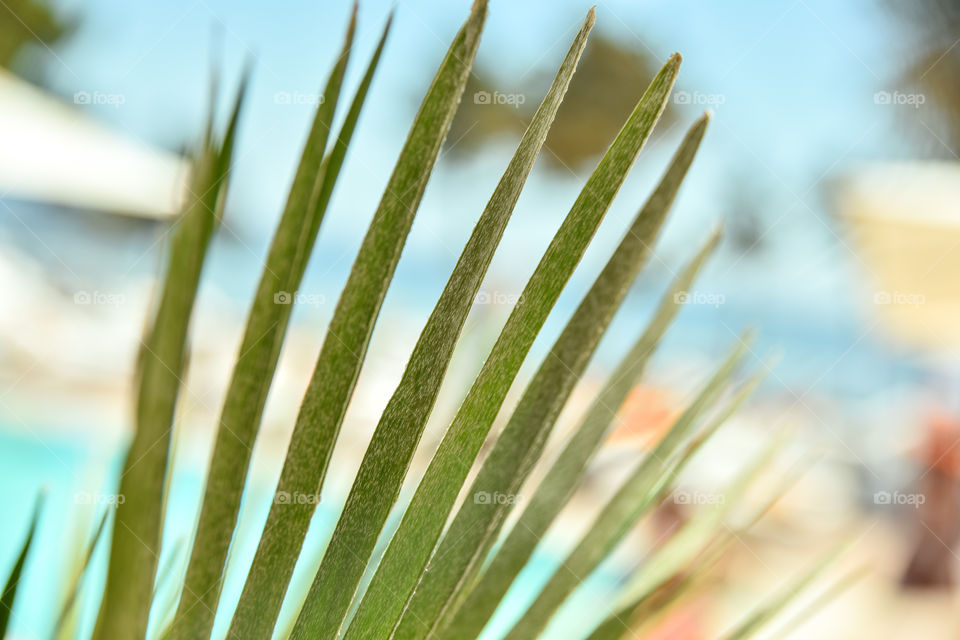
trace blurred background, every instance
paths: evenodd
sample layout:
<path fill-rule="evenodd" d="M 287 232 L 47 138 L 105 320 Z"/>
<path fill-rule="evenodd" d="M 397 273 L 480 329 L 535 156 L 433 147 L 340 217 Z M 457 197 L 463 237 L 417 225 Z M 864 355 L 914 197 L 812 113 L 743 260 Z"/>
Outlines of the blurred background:
<path fill-rule="evenodd" d="M 960 3 L 953 0 L 600 1 L 590 44 L 479 295 L 418 456 L 427 459 L 572 201 L 655 71 L 676 50 L 685 57 L 672 102 L 543 331 L 515 389 L 528 379 L 654 184 L 686 128 L 707 108 L 715 117 L 655 253 L 621 310 L 557 430 L 575 419 L 645 322 L 677 269 L 719 222 L 727 230 L 721 250 L 701 276 L 591 475 L 602 492 L 680 408 L 745 327 L 759 328 L 754 367 L 779 363 L 689 483 L 708 491 L 760 433 L 788 425 L 821 460 L 743 547 L 729 580 L 769 582 L 807 557 L 807 541 L 857 531 L 855 553 L 874 569 L 859 585 L 795 631 L 794 637 L 955 638 L 960 626 L 953 583 L 960 518 L 960 78 Z M 242 124 L 225 219 L 210 254 L 195 315 L 190 373 L 180 403 L 167 537 L 177 541 L 191 530 L 220 403 L 253 292 L 328 68 L 339 47 L 349 2 L 289 2 L 0 0 L 0 482 L 8 522 L 26 522 L 37 488 L 47 486 L 51 503 L 40 536 L 83 545 L 93 505 L 108 501 L 131 424 L 131 384 L 135 357 L 189 167 L 184 156 L 201 134 L 215 68 L 225 96 L 232 92 L 246 58 L 255 61 L 252 87 Z M 520 3 L 493 0 L 473 76 L 399 263 L 331 468 L 332 486 L 309 535 L 321 547 L 360 456 L 418 335 L 489 195 L 590 5 L 576 0 Z M 257 445 L 241 522 L 251 534 L 235 541 L 239 577 L 261 527 L 296 411 L 341 288 L 428 82 L 469 6 L 467 0 L 363 0 L 359 12 L 358 61 L 372 49 L 387 14 L 396 5 L 395 25 L 301 290 Z M 24 638 L 45 637 L 51 624 L 39 598 L 27 598 L 15 630 Z M 64 560 L 53 555 L 37 559 L 23 592 L 50 592 Z M 556 526 L 540 553 L 544 564 L 575 540 L 580 513 Z M 643 549 L 635 540 L 597 578 L 615 582 Z M 711 638 L 707 621 L 687 622 L 665 638 Z M 0 531 L 1 548 L 11 549 L 23 532 L 11 525 Z M 726 589 L 726 601 L 749 602 L 748 590 Z M 225 598 L 236 597 L 241 584 L 227 579 Z M 355 86 L 362 68 L 348 68 L 347 86 Z"/>

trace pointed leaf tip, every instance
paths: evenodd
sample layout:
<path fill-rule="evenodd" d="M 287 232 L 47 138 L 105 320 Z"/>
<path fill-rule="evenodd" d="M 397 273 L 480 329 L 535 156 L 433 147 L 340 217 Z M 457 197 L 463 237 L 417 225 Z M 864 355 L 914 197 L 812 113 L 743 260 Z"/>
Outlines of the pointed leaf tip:
<path fill-rule="evenodd" d="M 351 11 L 350 20 L 348 27 L 347 38 L 348 42 L 352 41 L 355 32 L 357 21 L 358 10 L 359 6 L 359 0 L 354 0 Z"/>
<path fill-rule="evenodd" d="M 585 23 L 592 27 L 595 22 L 596 18 L 596 4 L 589 9 L 585 21 Z"/>
<path fill-rule="evenodd" d="M 673 84 L 676 80 L 682 60 L 680 53 L 674 53 L 658 71 L 651 87 L 655 84 L 666 82 L 668 95 Z"/>
<path fill-rule="evenodd" d="M 0 637 L 7 637 L 7 629 L 15 602 L 17 591 L 24 567 L 34 539 L 46 496 L 46 490 L 44 487 L 36 498 L 26 538 L 21 546 L 19 554 L 9 575 L 0 595 Z"/>
<path fill-rule="evenodd" d="M 710 234 L 707 245 L 711 251 L 717 247 L 723 239 L 724 233 L 724 225 L 721 223 L 717 223 L 714 227 Z"/>
<path fill-rule="evenodd" d="M 687 136 L 688 139 L 695 139 L 698 147 L 705 134 L 706 130 L 711 118 L 706 113 L 698 119 L 691 127 L 688 131 Z"/>
<path fill-rule="evenodd" d="M 712 230 L 711 235 L 716 237 L 718 242 L 722 239 L 725 233 L 725 225 L 722 220 L 715 223 L 714 229 Z"/>
<path fill-rule="evenodd" d="M 462 28 L 464 33 L 469 33 L 476 32 L 477 36 L 482 29 L 487 15 L 488 0 L 475 0 L 472 6 L 470 14 L 467 19 Z"/>
<path fill-rule="evenodd" d="M 715 224 L 708 235 L 707 235 L 705 240 L 700 243 L 700 247 L 697 253 L 697 256 L 708 256 L 713 253 L 723 238 L 723 228 L 721 224 Z"/>
<path fill-rule="evenodd" d="M 784 353 L 781 349 L 777 349 L 766 356 L 763 362 L 763 366 L 766 372 L 772 372 L 780 363 L 784 358 Z"/>

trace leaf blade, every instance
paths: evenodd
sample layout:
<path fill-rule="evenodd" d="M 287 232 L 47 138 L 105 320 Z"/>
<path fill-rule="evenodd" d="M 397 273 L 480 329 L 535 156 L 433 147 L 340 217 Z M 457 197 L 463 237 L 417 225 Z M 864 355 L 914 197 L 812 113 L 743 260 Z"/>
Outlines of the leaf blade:
<path fill-rule="evenodd" d="M 126 499 L 118 503 L 113 524 L 107 578 L 94 638 L 143 637 L 146 633 L 153 586 L 161 544 L 164 487 L 170 452 L 171 431 L 186 364 L 189 327 L 201 276 L 213 233 L 218 222 L 225 195 L 236 127 L 244 100 L 249 75 L 245 73 L 241 80 L 223 143 L 213 143 L 210 130 L 198 156 L 187 203 L 171 242 L 168 269 L 153 322 L 141 344 L 135 434 L 125 458 L 118 493 Z"/>
<path fill-rule="evenodd" d="M 62 633 L 77 601 L 82 583 L 97 545 L 102 536 L 109 513 L 109 509 L 105 509 L 96 528 L 87 546 L 78 570 L 67 590 L 60 612 L 54 625 L 54 629 L 58 638 Z"/>
<path fill-rule="evenodd" d="M 209 636 L 219 599 L 224 569 L 238 514 L 250 455 L 291 313 L 290 306 L 277 297 L 298 289 L 327 203 L 319 199 L 326 172 L 322 171 L 324 152 L 355 30 L 356 10 L 354 6 L 341 55 L 333 66 L 299 163 L 283 214 L 273 238 L 248 318 L 218 425 L 197 528 L 188 563 L 184 587 L 170 633 L 171 640 L 190 640 Z"/>
<path fill-rule="evenodd" d="M 6 637 L 9 623 L 15 602 L 20 579 L 36 532 L 44 500 L 44 494 L 40 493 L 36 500 L 27 535 L 0 595 L 0 637 Z"/>
<path fill-rule="evenodd" d="M 538 371 L 469 491 L 473 495 L 514 494 L 539 455 L 545 437 L 638 271 L 649 254 L 650 243 L 658 230 L 672 198 L 669 190 L 658 190 L 648 201 L 599 277 L 584 298 Z M 438 547 L 434 557 L 443 557 L 443 564 L 433 561 L 429 564 L 394 634 L 395 638 L 418 638 L 442 628 L 442 620 L 493 541 L 509 504 L 479 504 L 468 499 L 461 507 Z M 657 75 L 612 146 L 583 189 L 568 218 L 583 211 L 594 211 L 599 221 L 660 114 L 676 75 L 680 60 L 675 54 Z"/>
<path fill-rule="evenodd" d="M 588 463 L 603 441 L 618 409 L 641 376 L 647 362 L 678 308 L 677 295 L 688 290 L 696 274 L 719 240 L 718 231 L 704 245 L 683 271 L 675 279 L 647 327 L 612 374 L 541 483 L 495 555 L 445 631 L 455 637 L 476 637 L 495 610 L 515 578 L 532 554 L 535 548 L 576 488 L 585 473 Z"/>
<path fill-rule="evenodd" d="M 665 614 L 662 610 L 721 558 L 723 554 L 739 537 L 737 532 L 722 524 L 722 520 L 741 499 L 758 474 L 767 464 L 782 442 L 775 439 L 740 473 L 724 492 L 725 499 L 722 504 L 697 514 L 658 549 L 652 555 L 635 573 L 621 592 L 620 601 L 613 612 L 592 633 L 589 640 L 614 640 L 628 634 L 633 635 L 633 629 L 626 628 L 624 620 L 637 620 L 646 627 Z M 684 458 L 689 458 L 703 441 L 702 435 L 710 435 L 734 413 L 763 377 L 763 372 L 743 387 L 705 430 L 686 447 Z M 738 528 L 741 535 L 760 519 L 796 478 L 792 477 L 784 486 L 777 489 L 769 501 L 752 515 L 746 525 Z M 675 584 L 671 584 L 684 565 L 688 565 L 688 574 Z"/>
<path fill-rule="evenodd" d="M 417 491 L 387 549 L 347 631 L 347 638 L 388 635 L 402 611 L 405 596 L 397 601 L 397 592 L 409 594 L 413 590 L 446 518 L 466 471 L 459 462 L 463 454 L 449 448 L 451 440 L 448 435 L 438 455 Z M 520 332 L 517 317 L 537 318 L 533 313 L 541 314 L 533 323 L 539 327 L 557 296 L 542 293 L 546 280 L 543 268 L 539 268 L 523 294 L 538 300 L 514 311 L 484 368 L 464 404 L 467 410 L 461 409 L 451 431 L 455 431 L 466 426 L 475 427 L 480 420 L 485 420 L 488 428 L 494 417 L 489 414 L 479 419 L 470 415 L 469 406 L 478 409 L 482 403 L 475 400 L 486 398 L 495 403 L 501 402 L 525 352 L 532 340 Z M 572 71 L 581 45 L 576 38 L 557 77 L 561 77 Z M 484 436 L 472 430 L 471 435 L 476 441 L 473 447 L 478 448 Z M 588 15 L 584 28 L 592 25 L 592 16 Z M 437 500 L 437 492 L 445 490 L 445 495 Z M 514 343 L 510 349 L 502 348 L 507 343 Z M 500 385 L 498 389 L 490 390 L 492 385 Z M 562 275 L 563 282 L 569 274 Z M 449 470 L 450 464 L 457 466 Z"/>
<path fill-rule="evenodd" d="M 243 631 L 253 637 L 266 635 L 275 624 L 312 515 L 312 510 L 292 511 L 285 505 L 273 504 L 269 513 L 230 626 L 230 635 Z M 380 39 L 359 86 L 333 148 L 324 160 L 323 169 L 325 175 L 318 207 L 325 208 L 354 131 L 388 37 L 393 18 L 392 13 L 385 25 Z M 286 492 L 292 495 L 301 484 L 319 486 L 326 464 L 306 467 L 315 471 L 315 480 L 290 479 L 295 471 L 301 471 L 302 465 L 293 463 L 284 465 L 276 493 Z M 289 451 L 302 450 L 304 441 L 312 438 L 313 434 L 301 428 L 291 440 Z M 298 414 L 298 422 L 305 419 Z"/>
<path fill-rule="evenodd" d="M 310 634 L 310 638 L 331 638 L 336 636 L 381 530 L 394 503 L 437 394 L 458 336 L 528 175 L 541 148 L 593 22 L 592 11 L 569 53 L 566 62 L 495 189 L 415 347 L 400 383 L 384 410 L 365 455 L 301 614 L 307 622 L 300 623 L 293 633 Z M 379 603 L 375 615 L 378 621 L 383 618 L 383 601 L 376 597 L 372 600 Z M 364 609 L 356 629 L 363 628 L 369 609 Z M 376 636 L 369 630 L 360 630 L 361 637 Z"/>
<path fill-rule="evenodd" d="M 845 541 L 824 554 L 812 565 L 800 574 L 792 579 L 777 592 L 765 600 L 732 629 L 721 636 L 723 640 L 746 640 L 754 635 L 769 622 L 791 601 L 802 591 L 806 589 L 830 565 L 839 557 L 848 545 Z"/>
<path fill-rule="evenodd" d="M 789 637 L 800 625 L 822 608 L 828 604 L 862 578 L 868 571 L 867 566 L 853 570 L 837 579 L 831 584 L 811 602 L 806 604 L 800 611 L 781 626 L 773 637 L 778 640 Z"/>
<path fill-rule="evenodd" d="M 699 415 L 713 400 L 735 370 L 746 348 L 742 342 L 728 357 L 653 450 L 647 455 L 603 509 L 580 541 L 563 562 L 562 568 L 555 571 L 534 602 L 506 636 L 510 639 L 532 637 L 541 632 L 555 612 L 584 577 L 593 571 L 626 533 L 635 521 L 653 505 L 657 496 L 665 488 L 683 443 Z"/>

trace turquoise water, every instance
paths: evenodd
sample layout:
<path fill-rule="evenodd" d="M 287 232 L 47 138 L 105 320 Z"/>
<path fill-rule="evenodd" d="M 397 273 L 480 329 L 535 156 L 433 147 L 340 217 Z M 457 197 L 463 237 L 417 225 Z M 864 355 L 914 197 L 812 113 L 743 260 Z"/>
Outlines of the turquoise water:
<path fill-rule="evenodd" d="M 19 589 L 11 629 L 15 638 L 50 638 L 72 574 L 71 563 L 86 546 L 94 528 L 94 521 L 106 508 L 116 482 L 121 461 L 119 455 L 106 456 L 88 447 L 83 441 L 44 434 L 42 438 L 9 429 L 0 430 L 0 480 L 4 489 L 5 526 L 0 529 L 0 570 L 6 575 L 25 536 L 36 496 L 42 490 L 46 493 L 39 526 Z M 202 486 L 198 470 L 184 469 L 172 481 L 165 534 L 164 553 L 160 560 L 161 572 L 168 566 L 174 567 L 170 575 L 179 575 L 185 558 L 185 541 L 191 532 Z M 243 570 L 255 550 L 256 534 L 261 527 L 270 503 L 272 488 L 255 485 L 245 498 L 240 519 L 240 531 L 231 550 L 231 562 L 222 600 L 228 606 L 238 598 Z M 97 602 L 89 596 L 100 591 L 104 582 L 105 546 L 100 544 L 93 558 L 93 570 L 85 579 L 81 596 L 84 604 L 80 618 L 81 628 L 90 631 L 95 620 Z M 337 507 L 319 505 L 315 522 L 305 543 L 307 562 L 297 568 L 293 584 L 298 584 L 309 578 L 313 549 L 319 549 L 328 535 Z M 172 602 L 173 594 L 167 583 L 158 585 L 158 604 Z M 228 620 L 218 618 L 217 633 L 224 634 Z"/>
<path fill-rule="evenodd" d="M 0 562 L 0 572 L 8 573 L 16 551 L 24 537 L 37 493 L 42 486 L 47 491 L 40 524 L 19 589 L 10 631 L 15 638 L 50 638 L 70 576 L 71 558 L 86 546 L 93 529 L 93 517 L 107 507 L 90 504 L 77 504 L 77 496 L 107 495 L 120 465 L 119 457 L 106 458 L 75 440 L 45 437 L 44 442 L 34 437 L 0 430 L 0 480 L 5 488 L 4 502 L 7 526 L 0 528 L 0 548 L 5 550 Z M 253 557 L 257 533 L 269 507 L 272 490 L 255 486 L 243 503 L 240 532 L 231 551 L 231 561 L 222 601 L 228 611 L 239 597 L 243 571 Z M 172 484 L 163 567 L 172 561 L 178 567 L 184 560 L 183 540 L 191 528 L 200 489 L 199 474 L 181 472 Z M 520 575 L 505 603 L 484 634 L 485 639 L 497 637 L 517 619 L 558 564 L 557 557 L 539 551 Z M 549 634 L 563 639 L 573 628 L 585 630 L 592 619 L 582 611 L 598 612 L 621 576 L 615 570 L 601 569 L 590 579 L 553 626 L 565 631 Z M 299 563 L 292 582 L 291 593 L 306 593 L 322 545 L 329 535 L 339 506 L 320 505 L 304 547 L 303 562 Z M 104 578 L 105 548 L 102 544 L 93 557 L 93 571 L 86 577 L 81 593 L 80 627 L 88 635 L 96 619 L 96 595 L 102 588 Z M 214 637 L 224 636 L 229 620 L 221 614 L 217 620 Z M 172 602 L 172 591 L 160 584 L 157 601 L 162 604 Z M 294 597 L 281 612 L 281 622 L 292 617 L 297 603 Z M 382 552 L 385 540 L 381 540 L 377 553 Z M 157 610 L 151 618 L 155 626 Z"/>
<path fill-rule="evenodd" d="M 82 490 L 92 494 L 106 491 L 109 476 L 117 461 L 102 459 L 101 455 L 88 449 L 82 441 L 44 435 L 40 437 L 22 432 L 23 425 L 18 422 L 16 427 L 0 430 L 0 484 L 4 492 L 5 526 L 0 527 L 0 571 L 6 576 L 27 533 L 28 524 L 38 493 L 45 491 L 44 504 L 37 533 L 19 587 L 11 628 L 12 638 L 49 638 L 71 573 L 70 558 L 84 547 L 93 528 L 93 506 L 76 504 L 75 496 Z M 42 433 L 41 428 L 35 427 L 34 433 Z"/>

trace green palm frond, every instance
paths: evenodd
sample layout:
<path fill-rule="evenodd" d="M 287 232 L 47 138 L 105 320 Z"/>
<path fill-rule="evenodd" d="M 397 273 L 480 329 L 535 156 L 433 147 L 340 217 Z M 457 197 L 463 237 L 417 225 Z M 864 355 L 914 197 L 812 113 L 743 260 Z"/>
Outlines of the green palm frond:
<path fill-rule="evenodd" d="M 350 360 L 349 350 L 355 345 L 338 343 L 324 348 L 300 410 L 278 485 L 276 495 L 314 495 L 319 492 L 329 459 L 361 361 Z M 272 628 L 278 614 L 313 513 L 312 505 L 274 504 L 269 513 L 232 625 L 256 636 L 255 629 L 261 629 L 265 633 Z M 380 40 L 361 82 L 330 156 L 330 166 L 339 171 L 388 35 L 392 19 L 388 20 Z M 322 187 L 325 200 L 330 200 L 333 180 L 324 180 Z M 334 375 L 342 382 L 339 393 L 334 393 Z"/>
<path fill-rule="evenodd" d="M 28 555 L 31 549 L 41 514 L 45 495 L 41 493 L 36 500 L 26 537 L 21 545 L 15 561 L 0 594 L 0 636 L 5 637 L 16 600 L 16 596 Z"/>
<path fill-rule="evenodd" d="M 214 141 L 212 112 L 205 139 L 197 155 L 186 208 L 173 229 L 168 269 L 153 321 L 142 343 L 139 356 L 135 435 L 125 458 L 118 491 L 124 498 L 118 505 L 114 520 L 109 568 L 103 603 L 94 638 L 141 637 L 146 631 L 161 540 L 166 471 L 169 466 L 171 433 L 176 403 L 186 364 L 188 329 L 206 255 L 224 205 L 236 129 L 246 88 L 245 75 L 237 94 L 228 126 L 221 141 Z"/>
<path fill-rule="evenodd" d="M 527 563 L 537 545 L 573 494 L 585 474 L 589 462 L 616 421 L 616 413 L 641 376 L 647 362 L 677 309 L 677 294 L 688 290 L 697 272 L 718 241 L 719 235 L 715 233 L 684 271 L 680 273 L 644 332 L 614 371 L 550 468 L 497 552 L 447 627 L 450 634 L 462 637 L 475 636 L 491 616 L 522 567 Z"/>
<path fill-rule="evenodd" d="M 76 571 L 66 590 L 66 594 L 54 627 L 57 638 L 65 638 L 72 637 L 75 632 L 77 605 L 84 580 L 87 576 L 93 554 L 104 534 L 108 517 L 110 514 L 109 510 L 104 510 L 97 526 L 85 548 L 79 556 Z"/>
<path fill-rule="evenodd" d="M 768 623 L 790 602 L 811 583 L 825 571 L 828 566 L 836 560 L 847 545 L 843 543 L 825 553 L 818 561 L 790 580 L 786 584 L 760 604 L 732 629 L 722 636 L 722 640 L 746 640 L 756 634 L 762 627 Z M 843 588 L 849 578 L 844 578 L 830 589 Z"/>
<path fill-rule="evenodd" d="M 340 295 L 299 411 L 274 496 L 235 610 L 226 610 L 221 593 L 245 491 L 250 458 L 291 316 L 291 297 L 300 285 L 387 41 L 390 17 L 335 134 L 331 132 L 353 47 L 357 11 L 353 11 L 339 56 L 333 63 L 256 291 L 220 415 L 194 537 L 164 542 L 165 493 L 172 474 L 171 430 L 189 351 L 190 320 L 210 241 L 222 215 L 246 78 L 245 74 L 224 134 L 217 137 L 212 117 L 195 159 L 190 198 L 171 232 L 169 262 L 138 361 L 136 428 L 119 483 L 120 505 L 114 515 L 104 591 L 94 633 L 95 640 L 138 639 L 150 635 L 179 640 L 210 639 L 216 619 L 229 622 L 229 639 L 411 640 L 476 638 L 484 631 L 547 532 L 583 484 L 591 461 L 618 422 L 617 413 L 639 381 L 680 306 L 680 299 L 720 241 L 720 230 L 690 243 L 692 259 L 675 277 L 649 323 L 623 357 L 555 457 L 546 460 L 546 443 L 602 338 L 648 259 L 705 134 L 709 116 L 693 123 L 660 180 L 512 407 L 503 407 L 524 361 L 667 105 L 682 59 L 672 55 L 648 85 L 580 192 L 527 283 L 391 533 L 386 529 L 447 373 L 471 307 L 577 68 L 596 16 L 590 10 L 473 230 L 409 357 L 404 373 L 382 413 L 308 588 L 290 589 L 318 500 L 280 500 L 282 496 L 330 493 L 327 471 L 377 320 L 438 156 L 469 78 L 487 13 L 487 0 L 477 0 L 442 61 L 424 97 Z M 639 460 L 505 637 L 517 640 L 539 637 L 573 594 L 636 525 L 669 495 L 679 474 L 757 385 L 761 374 L 738 386 L 734 381 L 752 342 L 744 335 L 658 442 Z M 631 618 L 653 619 L 688 594 L 733 545 L 726 519 L 775 450 L 773 444 L 729 486 L 723 506 L 698 512 L 633 573 L 616 601 L 588 621 L 593 638 L 618 638 L 629 632 Z M 731 630 L 730 638 L 744 638 L 770 619 L 822 569 L 819 565 Z M 490 498 L 517 496 L 537 466 L 546 472 L 510 528 L 515 501 Z M 5 627 L 37 517 L 3 596 Z M 60 619 L 78 607 L 78 587 L 104 525 L 100 522 Z M 303 603 L 295 618 L 277 628 L 282 606 L 295 600 Z M 490 437 L 500 412 L 509 414 L 503 431 Z M 481 463 L 481 449 L 489 440 L 493 446 Z"/>

